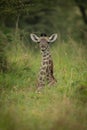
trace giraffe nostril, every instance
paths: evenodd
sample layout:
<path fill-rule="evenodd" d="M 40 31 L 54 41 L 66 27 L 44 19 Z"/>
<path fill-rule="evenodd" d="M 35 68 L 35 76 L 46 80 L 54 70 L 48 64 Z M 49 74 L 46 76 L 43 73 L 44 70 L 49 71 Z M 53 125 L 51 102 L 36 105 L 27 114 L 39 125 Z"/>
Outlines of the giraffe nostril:
<path fill-rule="evenodd" d="M 40 46 L 43 48 L 46 46 L 42 45 Z"/>

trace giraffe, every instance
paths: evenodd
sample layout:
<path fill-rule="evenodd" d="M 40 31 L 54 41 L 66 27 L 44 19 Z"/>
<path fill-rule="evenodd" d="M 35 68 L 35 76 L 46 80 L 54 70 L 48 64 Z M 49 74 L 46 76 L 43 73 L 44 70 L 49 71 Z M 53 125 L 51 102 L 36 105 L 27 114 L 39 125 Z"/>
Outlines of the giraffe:
<path fill-rule="evenodd" d="M 30 34 L 30 36 L 33 42 L 38 43 L 39 43 L 39 47 L 41 52 L 42 58 L 41 65 L 38 77 L 37 90 L 38 91 L 45 86 L 45 82 L 47 79 L 47 83 L 50 85 L 52 85 L 57 82 L 53 74 L 53 62 L 50 51 L 49 47 L 49 43 L 50 43 L 54 42 L 57 38 L 57 34 L 52 34 L 50 37 L 46 37 L 48 36 L 44 33 L 43 32 L 39 38 L 36 34 Z"/>

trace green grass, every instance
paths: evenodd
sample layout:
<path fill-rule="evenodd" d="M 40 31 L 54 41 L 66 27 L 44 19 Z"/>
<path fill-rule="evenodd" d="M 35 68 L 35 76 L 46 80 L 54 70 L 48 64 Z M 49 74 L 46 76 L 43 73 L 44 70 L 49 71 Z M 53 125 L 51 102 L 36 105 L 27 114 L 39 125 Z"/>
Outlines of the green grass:
<path fill-rule="evenodd" d="M 40 49 L 23 46 L 25 45 L 19 41 L 18 40 L 16 44 L 14 40 L 12 44 L 12 46 L 9 42 L 6 52 L 7 53 L 8 67 L 8 71 L 5 73 L 0 74 L 0 130 L 74 130 L 86 130 L 87 128 L 87 54 L 87 47 L 81 43 L 76 43 L 71 38 L 67 43 L 63 43 L 60 41 L 56 42 L 55 44 L 51 45 L 51 51 L 54 63 L 54 74 L 57 80 L 57 84 L 53 87 L 44 86 L 46 87 L 40 92 L 42 93 L 35 93 L 36 88 L 35 87 L 37 80 L 36 78 L 39 70 L 40 64 L 40 59 L 41 59 L 39 50 Z"/>

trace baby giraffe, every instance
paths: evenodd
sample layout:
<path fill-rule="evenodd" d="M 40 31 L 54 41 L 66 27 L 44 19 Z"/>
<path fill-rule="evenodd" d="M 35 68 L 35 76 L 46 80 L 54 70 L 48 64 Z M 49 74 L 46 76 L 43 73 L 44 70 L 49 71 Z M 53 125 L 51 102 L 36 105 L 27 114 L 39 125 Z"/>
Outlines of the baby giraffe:
<path fill-rule="evenodd" d="M 39 43 L 39 45 L 41 52 L 42 56 L 42 60 L 39 74 L 38 79 L 38 81 L 37 88 L 38 86 L 37 91 L 38 91 L 43 87 L 45 86 L 45 80 L 47 80 L 48 84 L 51 85 L 55 84 L 56 80 L 54 77 L 53 72 L 53 63 L 50 52 L 49 47 L 49 43 L 50 43 L 54 42 L 57 38 L 57 34 L 53 34 L 49 37 L 47 37 L 47 35 L 43 33 L 43 35 L 42 33 L 40 37 L 38 37 L 38 36 L 34 34 L 30 34 L 31 39 L 35 42 L 38 43 Z"/>

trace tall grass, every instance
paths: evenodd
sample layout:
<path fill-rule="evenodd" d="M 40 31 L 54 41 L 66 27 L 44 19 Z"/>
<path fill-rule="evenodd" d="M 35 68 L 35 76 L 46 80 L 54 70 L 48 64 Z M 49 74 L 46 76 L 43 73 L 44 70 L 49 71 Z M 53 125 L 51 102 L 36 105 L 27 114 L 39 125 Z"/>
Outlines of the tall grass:
<path fill-rule="evenodd" d="M 3 130 L 74 130 L 86 130 L 87 128 L 87 54 L 86 56 L 87 50 L 86 46 L 81 43 L 77 43 L 71 39 L 66 43 L 59 41 L 58 41 L 54 44 L 50 45 L 51 47 L 51 51 L 54 63 L 54 74 L 57 80 L 57 84 L 53 87 L 48 88 L 50 87 L 47 86 L 42 90 L 40 94 L 39 93 L 35 93 L 35 87 L 37 74 L 39 70 L 40 62 L 40 56 L 39 47 L 36 54 L 36 48 L 32 48 L 29 46 L 26 47 L 23 42 L 19 38 L 18 40 L 14 39 L 13 38 L 12 45 L 10 42 L 8 45 L 6 52 L 8 63 L 8 71 L 5 73 L 0 74 L 0 129 Z"/>

